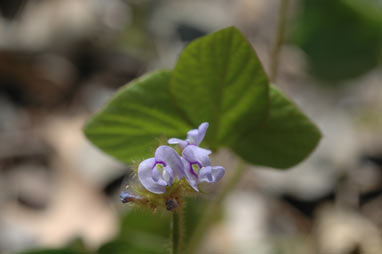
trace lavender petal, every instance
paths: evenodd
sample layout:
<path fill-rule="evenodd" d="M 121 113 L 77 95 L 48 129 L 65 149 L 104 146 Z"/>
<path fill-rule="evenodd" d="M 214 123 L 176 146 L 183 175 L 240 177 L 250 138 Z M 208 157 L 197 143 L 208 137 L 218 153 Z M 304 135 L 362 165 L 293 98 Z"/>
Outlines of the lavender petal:
<path fill-rule="evenodd" d="M 198 129 L 198 132 L 196 145 L 199 145 L 201 143 L 205 136 L 207 130 L 209 126 L 209 123 L 208 122 L 204 122 L 201 124 L 200 125 Z"/>
<path fill-rule="evenodd" d="M 138 168 L 138 178 L 139 180 L 146 189 L 153 193 L 160 194 L 164 193 L 166 190 L 166 186 L 159 185 L 159 184 L 154 181 L 153 176 L 152 169 L 155 163 L 155 158 L 150 158 L 141 162 Z"/>
<path fill-rule="evenodd" d="M 208 166 L 202 168 L 199 173 L 199 181 L 202 182 L 213 183 L 218 181 L 223 177 L 225 173 L 225 169 L 223 167 L 219 166 L 215 166 L 211 167 L 212 166 Z"/>
<path fill-rule="evenodd" d="M 181 179 L 184 175 L 184 167 L 180 157 L 174 149 L 169 146 L 159 146 L 156 151 L 155 154 L 155 160 L 158 162 L 163 162 L 172 169 L 173 173 L 173 176 L 179 178 L 177 179 Z"/>
<path fill-rule="evenodd" d="M 193 174 L 192 172 L 192 168 L 190 167 L 190 163 L 185 160 L 182 158 L 183 163 L 184 163 L 186 179 L 192 188 L 196 190 L 197 191 L 199 191 L 197 186 L 198 182 L 198 177 Z"/>
<path fill-rule="evenodd" d="M 182 154 L 184 159 L 189 162 L 192 163 L 198 162 L 198 163 L 202 165 L 202 167 L 209 166 L 210 166 L 210 163 L 209 154 L 211 154 L 211 151 L 194 145 L 189 145 L 184 149 Z"/>
<path fill-rule="evenodd" d="M 197 145 L 199 133 L 198 129 L 194 129 L 187 132 L 187 139 L 186 139 L 189 143 L 193 145 Z"/>
<path fill-rule="evenodd" d="M 152 168 L 152 178 L 154 182 L 162 186 L 166 186 L 167 184 L 167 182 L 163 179 L 162 178 L 162 173 L 160 172 L 159 171 L 157 167 L 155 166 L 156 167 Z"/>
<path fill-rule="evenodd" d="M 173 182 L 173 171 L 170 167 L 166 166 L 167 167 L 164 167 L 162 174 L 162 179 L 163 179 L 167 182 L 168 186 L 171 186 Z"/>
<path fill-rule="evenodd" d="M 176 144 L 182 147 L 183 148 L 187 146 L 188 144 L 188 142 L 187 141 L 176 138 L 170 138 L 168 141 L 169 144 Z"/>

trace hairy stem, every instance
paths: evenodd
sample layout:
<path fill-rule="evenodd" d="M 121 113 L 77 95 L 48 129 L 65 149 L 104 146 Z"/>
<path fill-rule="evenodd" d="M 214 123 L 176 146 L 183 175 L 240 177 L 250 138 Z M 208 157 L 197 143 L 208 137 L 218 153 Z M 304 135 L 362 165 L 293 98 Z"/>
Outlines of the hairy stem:
<path fill-rule="evenodd" d="M 245 170 L 245 163 L 240 159 L 238 166 L 235 170 L 233 174 L 227 183 L 218 195 L 215 201 L 208 206 L 204 212 L 197 226 L 192 234 L 186 249 L 186 253 L 189 254 L 195 253 L 200 244 L 212 223 L 213 223 L 214 219 L 220 208 L 222 203 L 226 197 L 230 192 L 238 183 Z"/>
<path fill-rule="evenodd" d="M 182 244 L 183 238 L 183 212 L 181 211 L 174 210 L 172 213 L 172 226 L 171 226 L 172 254 L 177 254 L 181 253 Z"/>
<path fill-rule="evenodd" d="M 270 81 L 275 82 L 278 74 L 279 58 L 281 50 L 282 45 L 284 41 L 284 36 L 286 27 L 287 19 L 287 14 L 288 10 L 289 0 L 281 0 L 281 3 L 279 11 L 279 19 L 274 46 L 273 46 L 271 54 L 270 71 Z"/>

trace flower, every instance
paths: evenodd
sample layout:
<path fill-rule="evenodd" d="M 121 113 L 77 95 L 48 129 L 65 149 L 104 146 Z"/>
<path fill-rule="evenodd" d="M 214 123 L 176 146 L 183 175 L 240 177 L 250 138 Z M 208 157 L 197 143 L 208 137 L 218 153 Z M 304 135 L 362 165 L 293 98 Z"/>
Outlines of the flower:
<path fill-rule="evenodd" d="M 168 146 L 162 146 L 158 147 L 155 152 L 155 157 L 147 159 L 141 162 L 138 168 L 138 179 L 147 190 L 153 193 L 162 194 L 166 192 L 166 187 L 172 185 L 174 179 L 180 179 L 185 176 L 184 165 L 180 157 L 174 149 Z"/>
<path fill-rule="evenodd" d="M 199 146 L 199 145 L 202 141 L 203 140 L 206 133 L 207 129 L 209 125 L 208 122 L 204 122 L 197 128 L 199 129 L 195 129 L 188 131 L 186 140 L 182 140 L 177 138 L 172 138 L 168 140 L 168 143 L 171 144 L 177 144 L 183 148 L 184 148 L 189 145 L 194 145 Z"/>
<path fill-rule="evenodd" d="M 213 183 L 219 181 L 223 177 L 225 173 L 225 169 L 220 166 L 211 166 L 209 156 L 212 152 L 210 150 L 199 147 L 200 144 L 204 138 L 209 125 L 207 122 L 203 122 L 197 129 L 195 129 L 188 131 L 186 140 L 176 139 L 178 138 L 172 138 L 168 140 L 168 144 L 177 144 L 183 148 L 182 157 L 182 161 L 184 165 L 184 170 L 188 183 L 197 191 L 199 191 L 197 185 L 202 182 Z"/>
<path fill-rule="evenodd" d="M 211 166 L 209 157 L 210 151 L 199 147 L 194 145 L 189 145 L 183 150 L 182 155 L 182 160 L 184 165 L 186 177 L 187 180 L 191 186 L 193 188 L 197 191 L 199 191 L 197 185 L 202 182 L 213 183 L 218 181 L 224 176 L 225 172 L 224 167 L 218 166 Z"/>

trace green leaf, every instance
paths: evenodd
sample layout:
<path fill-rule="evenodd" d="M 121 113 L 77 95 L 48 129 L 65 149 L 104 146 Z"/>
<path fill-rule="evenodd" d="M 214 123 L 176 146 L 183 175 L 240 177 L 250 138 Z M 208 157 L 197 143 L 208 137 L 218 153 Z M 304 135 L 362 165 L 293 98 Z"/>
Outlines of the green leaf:
<path fill-rule="evenodd" d="M 381 9 L 376 0 L 323 0 L 319 1 L 313 0 L 303 0 L 296 19 L 292 35 L 292 39 L 305 53 L 309 62 L 311 71 L 316 77 L 331 84 L 341 84 L 343 80 L 356 77 L 366 73 L 380 64 L 379 60 L 381 51 L 382 41 L 381 43 L 382 35 Z M 358 1 L 362 8 L 356 6 Z"/>
<path fill-rule="evenodd" d="M 86 254 L 84 253 L 88 254 L 88 252 L 75 251 L 71 249 L 42 249 L 38 250 L 33 250 L 21 252 L 18 254 Z"/>
<path fill-rule="evenodd" d="M 208 207 L 210 200 L 205 199 L 198 197 L 200 198 L 191 197 L 193 198 L 186 198 L 185 206 L 183 211 L 184 215 L 184 246 L 188 246 L 190 240 L 196 228 L 200 222 L 203 215 Z M 216 217 L 220 217 L 217 214 Z"/>
<path fill-rule="evenodd" d="M 169 236 L 170 232 L 170 219 L 169 213 L 153 213 L 149 210 L 135 208 L 135 209 L 126 214 L 123 218 L 121 228 L 120 237 L 123 239 L 128 239 L 132 237 L 132 234 L 136 234 L 138 232 L 144 232 L 148 234 L 154 235 L 165 238 Z"/>
<path fill-rule="evenodd" d="M 380 1 L 372 0 L 340 0 L 345 6 L 349 6 L 353 11 L 361 15 L 362 18 L 367 22 L 369 22 L 378 26 L 381 28 L 382 22 L 382 6 Z M 380 38 L 382 35 L 380 32 L 379 34 Z"/>
<path fill-rule="evenodd" d="M 149 210 L 136 208 L 123 215 L 120 233 L 117 239 L 105 244 L 96 252 L 99 254 L 114 253 L 113 254 L 137 253 L 141 254 L 145 253 L 150 254 L 168 253 L 170 229 L 170 218 L 169 213 L 153 213 Z"/>
<path fill-rule="evenodd" d="M 229 27 L 191 42 L 181 54 L 172 75 L 170 90 L 179 106 L 187 115 L 196 128 L 201 122 L 208 121 L 210 125 L 206 139 L 212 148 L 216 150 L 220 145 L 233 143 L 243 134 L 254 128 L 266 118 L 268 106 L 268 81 L 258 58 L 251 45 L 243 35 L 235 27 Z"/>
<path fill-rule="evenodd" d="M 40 249 L 28 250 L 21 252 L 18 253 L 21 254 L 91 254 L 94 252 L 89 251 L 86 247 L 82 239 L 77 237 L 76 237 L 67 244 L 66 243 L 65 247 L 55 249 L 49 248 Z"/>
<path fill-rule="evenodd" d="M 150 242 L 146 242 L 146 246 L 135 246 L 130 243 L 122 241 L 114 241 L 105 244 L 98 249 L 97 254 L 164 254 L 168 253 L 168 251 L 166 247 L 160 246 L 158 249 L 158 246 L 152 246 Z"/>
<path fill-rule="evenodd" d="M 272 86 L 270 95 L 271 97 L 271 107 L 269 117 L 265 124 L 247 136 L 243 138 L 236 144 L 232 148 L 237 154 L 247 161 L 253 164 L 273 167 L 278 168 L 288 168 L 297 164 L 309 155 L 317 145 L 321 137 L 320 131 L 317 128 L 295 105 L 278 90 Z"/>
<path fill-rule="evenodd" d="M 170 75 L 170 71 L 158 71 L 144 76 L 128 84 L 116 93 L 107 105 L 88 122 L 84 129 L 87 138 L 97 146 L 107 153 L 125 162 L 129 163 L 137 159 L 142 159 L 148 157 L 152 157 L 152 149 L 159 144 L 159 139 L 164 138 L 178 136 L 184 136 L 186 132 L 190 127 L 183 119 L 177 110 L 172 104 L 168 89 Z"/>

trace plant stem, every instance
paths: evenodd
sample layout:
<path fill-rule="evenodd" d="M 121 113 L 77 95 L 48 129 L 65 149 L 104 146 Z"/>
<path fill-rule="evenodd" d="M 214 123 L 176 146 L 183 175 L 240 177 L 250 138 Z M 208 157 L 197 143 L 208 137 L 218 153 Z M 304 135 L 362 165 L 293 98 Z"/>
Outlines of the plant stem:
<path fill-rule="evenodd" d="M 281 3 L 279 11 L 279 20 L 276 33 L 275 43 L 272 49 L 271 55 L 270 70 L 270 81 L 275 82 L 278 74 L 279 58 L 281 50 L 282 45 L 284 41 L 284 36 L 286 28 L 287 18 L 287 14 L 288 10 L 289 0 L 281 0 Z"/>
<path fill-rule="evenodd" d="M 171 230 L 172 236 L 172 254 L 179 254 L 181 250 L 182 246 L 183 236 L 183 213 L 184 212 L 175 210 L 175 211 L 172 212 L 172 225 Z"/>
<path fill-rule="evenodd" d="M 186 253 L 190 254 L 195 253 L 201 242 L 207 232 L 209 227 L 214 221 L 214 219 L 219 212 L 218 209 L 220 209 L 222 203 L 226 197 L 230 192 L 238 183 L 246 168 L 244 161 L 240 160 L 237 167 L 228 182 L 224 187 L 217 197 L 215 201 L 208 206 L 205 210 L 197 226 L 192 234 L 186 249 Z"/>

